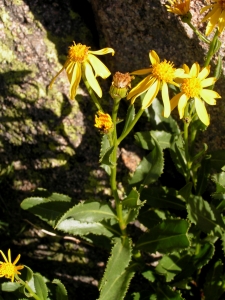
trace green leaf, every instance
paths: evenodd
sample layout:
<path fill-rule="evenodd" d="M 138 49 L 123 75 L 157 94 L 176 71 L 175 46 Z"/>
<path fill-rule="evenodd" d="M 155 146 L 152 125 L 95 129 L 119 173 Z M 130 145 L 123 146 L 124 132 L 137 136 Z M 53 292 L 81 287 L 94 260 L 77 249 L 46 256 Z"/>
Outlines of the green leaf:
<path fill-rule="evenodd" d="M 24 267 L 21 271 L 20 270 L 21 274 L 20 276 L 23 281 L 25 281 L 29 282 L 33 277 L 33 272 L 28 266 L 24 265 Z"/>
<path fill-rule="evenodd" d="M 112 218 L 117 219 L 117 217 L 109 204 L 104 202 L 101 203 L 96 201 L 85 201 L 85 202 L 78 203 L 80 204 L 74 206 L 70 209 L 59 219 L 58 223 L 60 223 L 65 220 L 69 218 L 73 218 L 73 220 L 78 220 L 76 221 L 91 223 L 95 222 L 99 222 L 103 220 L 112 219 Z M 56 228 L 58 225 L 57 223 Z"/>
<path fill-rule="evenodd" d="M 56 290 L 56 300 L 68 300 L 68 297 L 67 292 L 65 287 L 59 279 L 54 279 L 52 282 L 52 283 L 57 285 Z"/>
<path fill-rule="evenodd" d="M 127 112 L 124 126 L 123 130 L 121 134 L 121 135 L 126 132 L 128 128 L 132 122 L 135 116 L 135 110 L 134 105 L 131 104 L 128 109 Z"/>
<path fill-rule="evenodd" d="M 142 276 L 148 280 L 148 281 L 153 282 L 156 280 L 155 271 L 156 270 L 152 271 L 154 270 L 148 270 L 143 272 L 142 271 Z"/>
<path fill-rule="evenodd" d="M 152 253 L 158 251 L 163 253 L 167 253 L 173 251 L 184 249 L 189 247 L 189 241 L 187 237 L 187 232 L 189 225 L 186 220 L 179 219 L 179 220 L 174 219 L 170 219 L 164 221 L 160 224 L 151 229 L 151 231 L 142 235 L 135 245 L 137 249 L 145 250 Z"/>
<path fill-rule="evenodd" d="M 153 139 L 152 136 L 156 139 L 160 146 L 162 150 L 166 148 L 169 148 L 171 143 L 171 134 L 164 131 L 149 131 L 151 132 L 146 131 L 144 132 L 137 132 L 134 137 L 138 145 L 144 149 L 148 150 L 152 150 L 153 149 L 155 144 Z"/>
<path fill-rule="evenodd" d="M 225 278 L 223 270 L 223 265 L 221 261 L 219 259 L 208 272 L 206 278 L 204 289 L 205 300 L 216 300 L 221 299 L 223 298 L 219 298 L 225 293 Z"/>
<path fill-rule="evenodd" d="M 76 220 L 70 219 L 68 219 L 63 221 L 57 225 L 57 229 L 70 234 L 84 236 L 82 235 L 87 235 L 91 233 L 93 234 L 102 235 L 109 237 L 113 237 L 115 235 L 120 235 L 120 231 L 114 226 L 110 226 L 107 222 L 101 221 L 103 222 L 98 222 L 90 223 L 80 222 Z"/>
<path fill-rule="evenodd" d="M 150 153 L 145 157 L 143 159 L 139 165 L 138 166 L 133 176 L 129 182 L 130 185 L 136 185 L 136 186 L 141 184 L 146 185 L 148 185 L 156 181 L 162 173 L 163 171 L 163 167 L 164 163 L 163 154 L 162 150 L 156 140 L 154 140 L 155 142 L 155 146 L 151 153 Z"/>
<path fill-rule="evenodd" d="M 225 150 L 217 150 L 215 151 L 210 153 L 211 155 L 211 165 L 213 169 L 217 172 L 220 172 L 222 167 L 225 166 Z"/>
<path fill-rule="evenodd" d="M 180 292 L 176 291 L 175 291 L 167 285 L 160 285 L 156 288 L 157 300 L 186 300 L 181 296 Z"/>
<path fill-rule="evenodd" d="M 116 239 L 115 243 L 112 249 L 111 255 L 108 261 L 105 272 L 100 285 L 100 296 L 99 300 L 113 300 L 117 299 L 120 300 L 124 299 L 124 297 L 128 288 L 130 281 L 134 274 L 134 271 L 132 267 L 128 267 L 130 263 L 131 259 L 132 251 L 131 241 L 128 237 L 120 239 Z"/>
<path fill-rule="evenodd" d="M 104 134 L 102 138 L 101 145 L 99 161 L 101 162 L 101 166 L 107 173 L 109 176 L 111 173 L 110 164 L 110 159 L 109 157 L 112 150 L 110 144 L 108 135 Z M 105 155 L 105 159 L 104 157 Z"/>
<path fill-rule="evenodd" d="M 43 278 L 40 274 L 36 273 L 35 273 L 33 277 L 34 277 L 34 284 L 37 296 L 41 299 L 39 300 L 47 300 L 48 292 L 48 291 L 47 287 Z"/>
<path fill-rule="evenodd" d="M 6 292 L 13 292 L 22 286 L 19 283 L 15 282 L 4 282 L 0 284 L 0 290 Z"/>
<path fill-rule="evenodd" d="M 138 217 L 138 221 L 143 224 L 143 225 L 149 229 L 150 229 L 156 225 L 160 223 L 164 220 L 166 219 L 166 212 L 164 211 L 159 211 L 161 210 L 151 208 L 146 210 L 146 207 L 144 207 L 140 212 Z"/>
<path fill-rule="evenodd" d="M 212 180 L 216 185 L 216 190 L 212 195 L 213 199 L 212 203 L 221 213 L 225 208 L 225 172 L 220 172 L 222 173 L 215 174 L 212 176 Z"/>
<path fill-rule="evenodd" d="M 140 203 L 139 194 L 135 188 L 133 188 L 130 192 L 129 194 L 122 202 L 123 207 L 132 208 L 136 208 L 139 204 L 140 206 Z"/>
<path fill-rule="evenodd" d="M 71 206 L 71 198 L 65 197 L 62 195 L 63 196 L 59 201 L 59 196 L 55 201 L 55 197 L 51 198 L 34 197 L 28 198 L 22 201 L 21 206 L 22 209 L 27 210 L 37 216 L 41 219 L 45 221 L 53 227 L 57 224 L 58 221 L 61 217 Z"/>
<path fill-rule="evenodd" d="M 208 233 L 212 233 L 212 231 L 215 235 L 220 237 L 222 234 L 222 229 L 225 229 L 225 225 L 220 213 L 216 208 L 211 205 L 206 201 L 201 198 L 203 197 L 192 195 L 188 200 L 187 205 L 188 217 L 190 221 L 198 226 L 203 232 Z"/>
<path fill-rule="evenodd" d="M 174 189 L 165 187 L 152 187 L 148 188 L 144 188 L 141 193 L 141 198 L 147 201 L 146 203 L 152 207 L 159 208 L 170 208 L 179 210 L 183 210 L 186 209 L 185 204 L 181 199 L 179 196 L 178 192 Z"/>
<path fill-rule="evenodd" d="M 170 154 L 173 161 L 179 173 L 180 172 L 185 178 L 187 174 L 186 171 L 186 164 L 187 164 L 185 156 L 184 143 L 183 139 L 181 135 L 177 135 L 179 136 L 173 136 L 173 142 L 171 143 Z"/>
<path fill-rule="evenodd" d="M 208 184 L 208 180 L 210 175 L 211 165 L 211 158 L 210 156 L 206 156 L 201 162 L 201 166 L 198 170 L 198 175 L 197 173 L 198 178 L 197 179 L 196 194 L 201 196 L 206 189 Z"/>

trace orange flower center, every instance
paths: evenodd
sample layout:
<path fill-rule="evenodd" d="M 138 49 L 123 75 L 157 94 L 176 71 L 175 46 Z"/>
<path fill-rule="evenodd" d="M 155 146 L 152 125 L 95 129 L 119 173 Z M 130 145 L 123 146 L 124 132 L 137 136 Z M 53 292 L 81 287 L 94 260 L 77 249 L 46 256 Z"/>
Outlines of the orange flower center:
<path fill-rule="evenodd" d="M 91 47 L 88 47 L 85 45 L 80 44 L 80 43 L 76 45 L 74 41 L 74 45 L 70 46 L 69 49 L 68 56 L 71 61 L 78 62 L 82 63 L 83 62 L 87 59 L 88 53 L 88 49 Z"/>
<path fill-rule="evenodd" d="M 200 91 L 202 88 L 200 79 L 196 78 L 187 78 L 189 79 L 184 79 L 182 84 L 181 87 L 181 91 L 185 94 L 190 98 L 195 97 L 199 95 Z"/>
<path fill-rule="evenodd" d="M 156 64 L 152 66 L 152 73 L 153 77 L 157 78 L 158 80 L 168 82 L 168 83 L 173 81 L 174 77 L 175 68 L 173 68 L 173 63 L 169 62 L 168 63 L 165 59 L 163 62 Z"/>

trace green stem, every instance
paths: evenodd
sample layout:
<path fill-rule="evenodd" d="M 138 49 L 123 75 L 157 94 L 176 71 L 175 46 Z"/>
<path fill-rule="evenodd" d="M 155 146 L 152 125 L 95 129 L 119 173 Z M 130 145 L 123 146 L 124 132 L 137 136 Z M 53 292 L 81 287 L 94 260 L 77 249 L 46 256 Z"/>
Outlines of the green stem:
<path fill-rule="evenodd" d="M 128 135 L 133 128 L 134 126 L 137 122 L 141 116 L 144 111 L 143 107 L 142 109 L 141 107 L 140 109 L 131 123 L 128 127 L 126 131 L 118 138 L 117 142 L 118 146 L 124 138 Z"/>
<path fill-rule="evenodd" d="M 15 277 L 18 281 L 20 283 L 23 285 L 24 285 L 25 288 L 33 298 L 37 300 L 41 300 L 40 297 L 38 297 L 28 284 L 28 283 L 24 281 L 20 278 L 19 278 L 17 274 L 16 273 Z"/>
<path fill-rule="evenodd" d="M 101 106 L 101 105 L 98 100 L 89 83 L 85 76 L 82 73 L 82 78 L 88 91 L 88 92 L 97 108 L 99 110 L 103 112 L 104 112 Z"/>
<path fill-rule="evenodd" d="M 202 34 L 202 33 L 195 28 L 191 23 L 190 21 L 186 21 L 185 24 L 186 22 L 189 26 L 195 33 L 202 41 L 208 44 L 210 44 L 210 40 L 209 40 L 203 35 Z"/>
<path fill-rule="evenodd" d="M 212 41 L 211 41 L 208 53 L 207 54 L 204 65 L 204 67 L 207 67 L 210 63 L 212 57 L 215 53 L 216 51 L 215 49 L 218 38 L 219 33 L 218 30 L 215 33 L 215 34 Z"/>
<path fill-rule="evenodd" d="M 185 148 L 185 153 L 187 168 L 187 173 L 186 182 L 188 183 L 190 180 L 190 167 L 191 167 L 189 151 L 189 135 L 188 128 L 190 123 L 184 121 L 184 142 Z M 185 108 L 184 116 L 184 120 L 187 118 L 188 120 L 188 111 L 189 105 L 187 104 Z"/>
<path fill-rule="evenodd" d="M 117 136 L 117 131 L 116 127 L 117 115 L 120 102 L 121 98 L 117 98 L 113 100 L 115 101 L 114 102 L 112 114 L 112 119 L 114 126 L 114 128 L 112 136 L 112 142 L 114 146 L 114 148 L 111 157 L 112 163 L 110 181 L 113 196 L 115 200 L 116 204 L 116 209 L 118 220 L 119 225 L 123 236 L 126 236 L 126 223 L 123 217 L 122 204 L 119 198 L 117 188 L 116 182 L 117 170 L 117 151 L 118 147 Z"/>

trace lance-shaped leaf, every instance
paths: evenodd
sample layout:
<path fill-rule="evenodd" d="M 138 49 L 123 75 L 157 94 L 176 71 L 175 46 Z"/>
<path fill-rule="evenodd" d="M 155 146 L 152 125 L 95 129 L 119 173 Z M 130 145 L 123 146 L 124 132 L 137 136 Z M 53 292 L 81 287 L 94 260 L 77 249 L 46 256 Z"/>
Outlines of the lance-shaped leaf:
<path fill-rule="evenodd" d="M 133 186 L 134 185 L 139 186 L 140 184 L 147 185 L 148 185 L 156 181 L 162 173 L 164 164 L 163 153 L 161 148 L 156 140 L 154 138 L 155 144 L 155 146 L 153 150 L 145 157 L 143 159 L 139 165 L 138 166 L 133 176 L 129 182 L 129 184 Z"/>
<path fill-rule="evenodd" d="M 169 148 L 171 144 L 171 137 L 172 137 L 171 133 L 168 133 L 164 131 L 147 131 L 143 132 L 137 132 L 134 137 L 138 145 L 144 149 L 148 150 L 152 150 L 153 149 L 155 144 L 153 139 L 152 136 L 156 139 L 160 146 L 162 150 L 166 148 Z"/>
<path fill-rule="evenodd" d="M 131 241 L 128 237 L 120 239 L 116 239 L 115 243 L 112 249 L 111 255 L 108 261 L 105 272 L 100 285 L 100 296 L 99 300 L 107 300 L 124 299 L 124 297 L 128 288 L 130 281 L 134 274 L 134 271 L 132 267 L 128 268 L 131 260 L 132 250 Z"/>
<path fill-rule="evenodd" d="M 71 218 L 72 219 L 67 219 L 63 221 L 57 225 L 57 229 L 70 234 L 83 236 L 86 235 L 90 234 L 103 235 L 108 237 L 119 236 L 120 232 L 118 228 L 114 225 L 115 226 L 112 226 L 108 223 L 103 221 L 101 222 L 96 222 L 90 223 L 80 222 Z"/>
<path fill-rule="evenodd" d="M 47 300 L 48 292 L 48 291 L 47 287 L 43 278 L 40 274 L 36 273 L 34 275 L 34 284 L 36 293 L 40 300 Z"/>
<path fill-rule="evenodd" d="M 107 134 L 106 134 L 102 136 L 101 147 L 99 160 L 101 164 L 101 167 L 106 171 L 109 176 L 111 172 L 110 166 L 112 165 L 110 158 L 112 152 L 114 147 L 111 146 L 109 140 L 109 138 Z"/>
<path fill-rule="evenodd" d="M 224 297 L 220 298 L 225 292 L 225 277 L 223 269 L 223 265 L 221 261 L 219 259 L 208 272 L 206 278 L 204 289 L 205 300 L 212 300 L 224 299 Z"/>
<path fill-rule="evenodd" d="M 137 242 L 135 247 L 138 249 L 145 250 L 152 253 L 158 251 L 164 253 L 180 250 L 189 247 L 189 241 L 187 235 L 189 224 L 186 220 L 178 219 L 170 219 L 164 221 L 160 224 L 151 229 L 150 232 L 143 234 Z"/>
<path fill-rule="evenodd" d="M 55 279 L 51 282 L 57 285 L 56 290 L 56 300 L 68 300 L 68 297 L 67 292 L 65 287 L 59 279 Z"/>
<path fill-rule="evenodd" d="M 161 284 L 157 286 L 156 290 L 157 300 L 185 300 L 182 296 L 180 292 L 179 291 L 175 291 L 167 285 L 165 285 Z"/>
<path fill-rule="evenodd" d="M 135 188 L 133 188 L 127 197 L 122 201 L 123 211 L 124 220 L 126 221 L 126 225 L 127 224 L 135 220 L 136 220 L 137 217 L 139 213 L 140 208 L 144 205 L 145 202 L 141 202 L 139 196 L 139 194 Z"/>
<path fill-rule="evenodd" d="M 186 176 L 186 165 L 187 163 L 185 155 L 184 142 L 182 137 L 180 133 L 179 135 L 173 136 L 173 142 L 171 143 L 170 152 L 171 157 L 179 173 L 181 173 L 185 178 Z"/>
<path fill-rule="evenodd" d="M 85 202 L 78 203 L 80 204 L 74 206 L 70 209 L 62 216 L 58 222 L 59 223 L 67 219 L 72 218 L 73 220 L 77 220 L 77 221 L 90 223 L 95 222 L 99 222 L 103 220 L 112 219 L 117 219 L 117 217 L 109 204 L 104 202 L 101 203 L 97 201 L 85 201 Z M 57 224 L 56 227 L 58 226 Z"/>
<path fill-rule="evenodd" d="M 66 211 L 71 207 L 71 202 L 70 204 L 71 199 L 67 196 L 58 194 L 55 194 L 50 197 L 46 198 L 38 197 L 31 197 L 24 200 L 21 204 L 21 208 L 30 212 L 34 214 L 49 224 L 54 227 L 57 223 L 57 222 Z"/>
<path fill-rule="evenodd" d="M 144 188 L 141 193 L 141 198 L 147 201 L 146 204 L 152 207 L 159 208 L 170 208 L 179 210 L 183 210 L 186 209 L 185 204 L 182 200 L 178 193 L 179 192 L 174 189 L 165 187 L 151 187 L 147 188 Z"/>
<path fill-rule="evenodd" d="M 190 221 L 198 226 L 203 232 L 208 233 L 212 233 L 212 232 L 217 236 L 221 237 L 223 233 L 222 233 L 225 228 L 225 225 L 220 213 L 216 208 L 211 205 L 206 201 L 201 198 L 203 197 L 191 195 L 189 199 L 188 200 L 187 205 L 188 217 Z"/>

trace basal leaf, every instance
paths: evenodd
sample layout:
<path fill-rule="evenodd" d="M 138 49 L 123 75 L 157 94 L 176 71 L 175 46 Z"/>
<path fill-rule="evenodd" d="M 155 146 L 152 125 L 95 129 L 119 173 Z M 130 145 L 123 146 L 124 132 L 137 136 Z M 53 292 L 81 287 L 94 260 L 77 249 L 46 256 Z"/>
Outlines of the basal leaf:
<path fill-rule="evenodd" d="M 128 237 L 121 239 L 117 238 L 114 245 L 112 249 L 111 255 L 108 261 L 105 272 L 100 285 L 100 296 L 99 300 L 108 300 L 123 299 L 125 295 L 129 285 L 130 281 L 134 274 L 133 268 L 129 268 L 129 266 L 131 259 L 132 252 L 131 241 Z"/>
<path fill-rule="evenodd" d="M 43 278 L 40 274 L 36 273 L 35 273 L 33 277 L 34 277 L 34 284 L 37 296 L 38 296 L 40 300 L 47 300 L 48 292 L 48 291 L 47 287 Z"/>
<path fill-rule="evenodd" d="M 78 220 L 76 221 L 91 223 L 95 222 L 99 222 L 103 220 L 112 219 L 112 218 L 117 219 L 117 217 L 114 212 L 110 205 L 107 203 L 101 203 L 98 201 L 85 201 L 85 202 L 78 203 L 80 204 L 74 206 L 70 209 L 62 216 L 58 222 L 59 223 L 69 218 L 73 218 L 73 220 Z M 57 224 L 56 227 L 58 226 Z"/>
<path fill-rule="evenodd" d="M 57 285 L 56 290 L 56 300 L 68 300 L 68 297 L 67 292 L 65 287 L 59 279 L 55 279 L 51 282 Z"/>
<path fill-rule="evenodd" d="M 152 253 L 158 251 L 164 253 L 170 252 L 183 249 L 189 247 L 189 241 L 187 237 L 187 233 L 189 225 L 186 220 L 178 219 L 170 219 L 164 221 L 160 224 L 151 229 L 151 231 L 142 235 L 136 244 L 136 249 L 144 250 Z"/>

